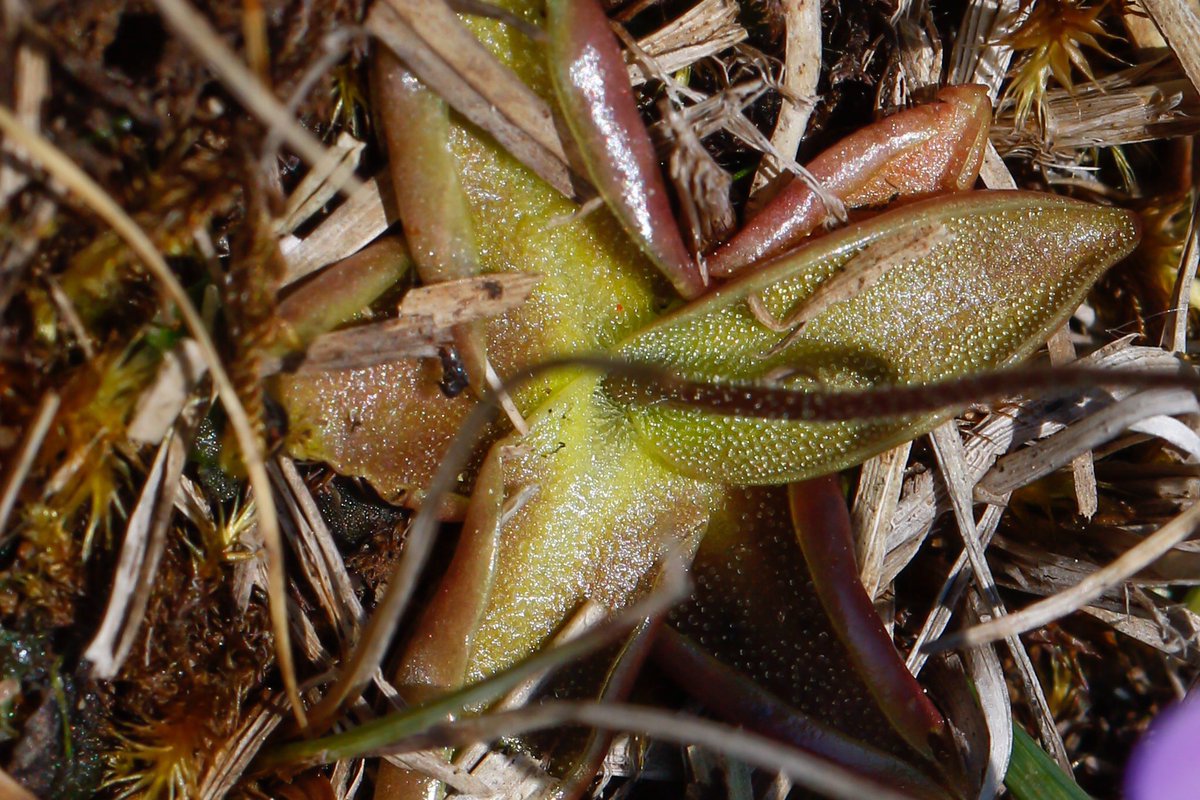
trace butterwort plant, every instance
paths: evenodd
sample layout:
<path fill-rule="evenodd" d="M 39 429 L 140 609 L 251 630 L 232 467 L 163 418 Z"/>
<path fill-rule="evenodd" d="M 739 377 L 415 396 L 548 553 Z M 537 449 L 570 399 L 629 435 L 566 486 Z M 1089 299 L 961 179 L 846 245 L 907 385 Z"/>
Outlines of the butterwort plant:
<path fill-rule="evenodd" d="M 622 609 L 651 589 L 669 552 L 691 561 L 694 595 L 644 640 L 668 675 L 722 717 L 918 797 L 971 797 L 981 777 L 968 773 L 942 711 L 904 667 L 858 580 L 847 510 L 836 472 L 927 431 L 953 413 L 932 403 L 918 412 L 822 409 L 796 414 L 772 413 L 770 397 L 923 386 L 1010 366 L 1030 356 L 1067 319 L 1102 273 L 1137 245 L 1139 222 L 1124 211 L 1039 193 L 972 191 L 986 143 L 991 108 L 982 87 L 945 87 L 934 101 L 898 113 L 853 134 L 810 162 L 811 181 L 796 181 L 710 254 L 688 252 L 609 21 L 595 0 L 505 0 L 505 10 L 544 25 L 544 42 L 489 19 L 469 21 L 483 42 L 565 120 L 579 173 L 605 202 L 587 215 L 482 132 L 459 119 L 393 55 L 377 53 L 374 72 L 379 121 L 406 241 L 377 245 L 430 282 L 484 273 L 537 272 L 541 281 L 530 300 L 499 318 L 455 330 L 471 390 L 447 397 L 436 362 L 412 359 L 366 369 L 280 377 L 274 388 L 289 416 L 290 452 L 365 479 L 391 501 L 418 507 L 428 499 L 463 523 L 454 556 L 406 642 L 394 682 L 417 705 L 493 676 L 541 650 L 585 600 Z M 706 397 L 576 364 L 540 374 L 510 392 L 512 425 L 489 428 L 462 480 L 458 505 L 424 493 L 465 418 L 489 384 L 547 360 L 594 357 L 651 367 L 683 384 L 709 386 Z M 385 765 L 378 774 L 377 798 L 425 797 L 438 789 L 430 778 Z M 573 681 L 576 695 L 618 697 L 629 690 L 630 671 L 600 667 Z M 375 272 L 337 297 L 348 312 L 381 292 L 394 269 Z M 575 778 L 596 766 L 599 749 L 583 745 L 558 754 L 560 770 Z M 292 301 L 291 323 L 311 336 L 315 304 Z M 813 236 L 840 204 L 851 211 L 850 224 Z M 322 327 L 338 321 L 325 307 Z"/>

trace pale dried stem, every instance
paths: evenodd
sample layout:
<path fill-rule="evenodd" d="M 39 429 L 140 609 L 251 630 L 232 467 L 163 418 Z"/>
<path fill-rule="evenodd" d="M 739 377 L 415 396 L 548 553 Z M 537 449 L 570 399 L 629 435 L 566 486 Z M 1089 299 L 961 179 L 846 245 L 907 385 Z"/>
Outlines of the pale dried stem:
<path fill-rule="evenodd" d="M 794 159 L 805 132 L 814 105 L 821 69 L 822 47 L 821 0 L 797 0 L 783 5 L 785 32 L 785 57 L 780 82 L 783 91 L 782 103 L 771 138 L 771 144 L 780 153 Z M 756 172 L 751 189 L 752 195 L 780 176 L 783 171 L 773 158 L 764 156 Z"/>
<path fill-rule="evenodd" d="M 17 47 L 14 68 L 13 84 L 14 116 L 32 131 L 40 131 L 41 107 L 49 92 L 49 60 L 44 52 L 27 42 L 21 42 Z M 11 199 L 26 185 L 27 179 L 11 165 L 0 158 L 0 208 L 8 207 Z"/>
<path fill-rule="evenodd" d="M 1091 519 L 1098 509 L 1098 492 L 1092 451 L 1088 450 L 1074 457 L 1072 464 L 1072 480 L 1076 497 L 1078 514 L 1087 519 Z M 1070 335 L 1069 321 L 1053 333 L 1047 343 L 1051 364 L 1057 366 L 1069 364 L 1076 360 L 1076 351 Z"/>
<path fill-rule="evenodd" d="M 1185 246 L 1177 272 L 1172 298 L 1171 307 L 1164 326 L 1162 345 L 1174 353 L 1186 353 L 1189 315 L 1191 306 L 1192 290 L 1200 260 L 1200 193 L 1193 194 L 1192 209 Z"/>
<path fill-rule="evenodd" d="M 0 130 L 26 150 L 35 162 L 79 197 L 83 204 L 112 227 L 141 260 L 169 299 L 175 303 L 185 324 L 202 351 L 238 442 L 258 504 L 259 522 L 268 553 L 269 604 L 278 663 L 294 713 L 303 726 L 305 717 L 298 690 L 289 640 L 285 599 L 286 593 L 282 544 L 269 480 L 255 430 L 198 311 L 194 307 L 186 291 L 144 231 L 101 187 L 60 151 L 44 138 L 21 125 L 8 110 L 0 107 Z"/>

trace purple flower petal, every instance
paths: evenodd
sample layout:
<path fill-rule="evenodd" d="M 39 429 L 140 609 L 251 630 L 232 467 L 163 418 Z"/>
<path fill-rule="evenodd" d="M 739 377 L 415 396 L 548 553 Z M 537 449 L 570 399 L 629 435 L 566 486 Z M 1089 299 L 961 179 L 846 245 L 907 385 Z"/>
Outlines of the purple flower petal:
<path fill-rule="evenodd" d="M 1200 796 L 1200 700 L 1190 699 L 1166 710 L 1157 717 L 1134 750 L 1126 773 L 1126 794 L 1129 800 L 1194 800 Z"/>

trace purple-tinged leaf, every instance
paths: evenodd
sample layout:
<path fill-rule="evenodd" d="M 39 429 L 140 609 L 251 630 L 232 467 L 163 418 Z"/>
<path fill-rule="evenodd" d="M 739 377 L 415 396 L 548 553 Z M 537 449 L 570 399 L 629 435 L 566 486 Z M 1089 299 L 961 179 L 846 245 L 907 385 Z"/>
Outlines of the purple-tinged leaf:
<path fill-rule="evenodd" d="M 704 283 L 695 260 L 688 253 L 673 213 L 654 149 L 634 100 L 625 63 L 607 17 L 597 0 L 550 0 L 547 4 L 547 26 L 551 73 L 556 92 L 590 179 L 635 242 L 686 299 L 696 297 L 704 290 Z"/>
<path fill-rule="evenodd" d="M 967 190 L 974 185 L 981 163 L 992 113 L 984 86 L 959 86 L 942 89 L 936 101 L 895 114 L 850 135 L 816 157 L 806 168 L 825 188 L 850 208 L 882 205 L 895 198 L 910 199 L 942 192 Z M 803 180 L 790 183 L 708 259 L 709 272 L 715 276 L 727 276 L 793 248 L 821 224 L 828 213 L 819 198 Z"/>

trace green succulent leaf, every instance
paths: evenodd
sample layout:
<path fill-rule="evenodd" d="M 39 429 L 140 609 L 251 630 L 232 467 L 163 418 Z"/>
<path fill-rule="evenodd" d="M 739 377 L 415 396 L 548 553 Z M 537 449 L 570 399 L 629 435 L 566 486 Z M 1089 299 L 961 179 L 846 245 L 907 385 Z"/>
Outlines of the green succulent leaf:
<path fill-rule="evenodd" d="M 825 237 L 761 267 L 644 329 L 617 348 L 628 359 L 664 365 L 691 379 L 800 390 L 861 389 L 880 386 L 921 384 L 1003 367 L 1028 357 L 1073 311 L 1102 272 L 1134 248 L 1140 227 L 1131 213 L 1041 194 L 1018 192 L 972 192 L 916 203 Z M 677 470 L 697 478 L 716 475 L 733 484 L 775 484 L 801 480 L 847 467 L 932 427 L 939 416 L 823 423 L 741 417 L 656 403 L 631 403 L 627 413 L 646 445 Z M 794 318 L 821 287 L 835 281 L 854 283 L 857 275 L 863 291 L 843 299 L 835 295 L 797 331 L 774 323 Z"/>

